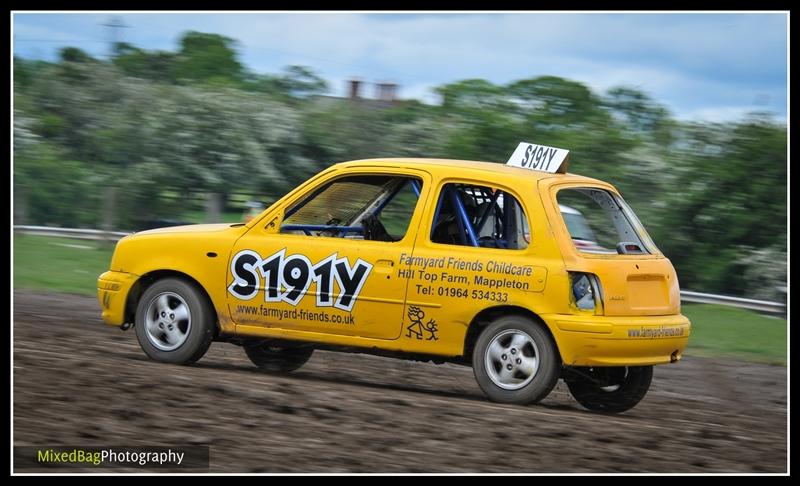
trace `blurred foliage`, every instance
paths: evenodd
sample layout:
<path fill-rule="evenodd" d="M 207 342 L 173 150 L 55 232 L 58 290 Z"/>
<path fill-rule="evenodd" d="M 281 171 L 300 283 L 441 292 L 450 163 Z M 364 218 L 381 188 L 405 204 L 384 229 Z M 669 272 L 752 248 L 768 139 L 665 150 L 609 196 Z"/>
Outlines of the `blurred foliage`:
<path fill-rule="evenodd" d="M 127 76 L 149 79 L 156 81 L 168 83 L 174 82 L 176 78 L 176 54 L 170 52 L 158 51 L 147 51 L 136 47 L 126 43 L 117 43 L 114 48 L 115 54 L 112 60 L 113 64 L 119 68 Z"/>
<path fill-rule="evenodd" d="M 59 52 L 61 61 L 65 63 L 74 62 L 90 62 L 95 60 L 91 56 L 82 50 L 78 48 L 72 47 L 64 47 Z"/>
<path fill-rule="evenodd" d="M 294 65 L 285 67 L 283 74 L 277 75 L 249 75 L 241 86 L 242 89 L 266 93 L 281 97 L 288 101 L 297 98 L 302 99 L 327 92 L 329 88 L 328 83 L 307 67 Z"/>
<path fill-rule="evenodd" d="M 786 284 L 786 207 L 787 127 L 760 113 L 728 124 L 685 123 L 673 119 L 667 109 L 639 90 L 621 85 L 599 94 L 580 82 L 553 76 L 540 76 L 500 85 L 481 79 L 465 80 L 437 87 L 443 103 L 434 107 L 412 99 L 387 103 L 366 99 L 352 100 L 323 96 L 330 86 L 308 66 L 289 66 L 277 74 L 249 73 L 239 60 L 236 40 L 213 34 L 187 32 L 175 52 L 149 51 L 118 42 L 109 61 L 101 61 L 74 47 L 63 48 L 58 63 L 14 59 L 14 158 L 15 218 L 33 224 L 98 227 L 102 225 L 105 187 L 118 187 L 115 226 L 126 229 L 145 219 L 182 219 L 178 213 L 202 210 L 195 202 L 210 193 L 222 194 L 223 202 L 246 193 L 268 203 L 334 162 L 373 157 L 441 157 L 504 162 L 520 140 L 571 149 L 570 171 L 612 182 L 620 189 L 665 254 L 674 262 L 684 288 L 779 299 Z"/>
<path fill-rule="evenodd" d="M 174 67 L 175 77 L 179 80 L 237 80 L 242 77 L 244 70 L 237 58 L 236 48 L 236 42 L 232 39 L 220 35 L 190 31 L 182 36 L 180 43 L 180 49 L 174 61 Z"/>
<path fill-rule="evenodd" d="M 682 128 L 680 142 L 671 155 L 672 164 L 678 168 L 674 185 L 678 190 L 665 192 L 663 198 L 666 203 L 659 216 L 661 248 L 681 270 L 682 283 L 690 282 L 694 288 L 722 288 L 731 293 L 740 294 L 757 287 L 760 282 L 784 280 L 782 286 L 786 285 L 786 241 L 787 208 L 786 131 L 762 115 L 754 115 L 738 123 L 719 125 L 688 125 Z M 766 251 L 777 258 L 784 257 L 767 265 L 756 256 Z M 759 291 L 762 296 L 781 297 L 774 284 L 769 292 Z"/>

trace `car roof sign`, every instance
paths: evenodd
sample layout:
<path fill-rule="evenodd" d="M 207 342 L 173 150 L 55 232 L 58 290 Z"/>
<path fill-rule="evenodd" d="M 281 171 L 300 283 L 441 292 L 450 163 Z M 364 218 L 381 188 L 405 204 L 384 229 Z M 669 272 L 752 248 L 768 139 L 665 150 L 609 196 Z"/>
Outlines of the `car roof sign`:
<path fill-rule="evenodd" d="M 509 159 L 506 165 L 547 172 L 552 173 L 565 173 L 568 165 L 569 150 L 528 143 L 522 141 Z"/>

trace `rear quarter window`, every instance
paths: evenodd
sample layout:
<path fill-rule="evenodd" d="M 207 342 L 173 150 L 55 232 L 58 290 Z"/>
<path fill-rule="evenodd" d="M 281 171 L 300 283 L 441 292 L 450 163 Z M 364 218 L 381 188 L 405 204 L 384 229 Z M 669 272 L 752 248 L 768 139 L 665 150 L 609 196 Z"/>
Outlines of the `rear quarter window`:
<path fill-rule="evenodd" d="M 653 247 L 645 233 L 639 231 L 636 226 L 641 227 L 634 213 L 622 198 L 604 189 L 585 187 L 565 188 L 558 191 L 557 200 L 560 212 L 573 243 L 577 250 L 587 253 L 606 254 L 648 254 L 653 252 Z"/>

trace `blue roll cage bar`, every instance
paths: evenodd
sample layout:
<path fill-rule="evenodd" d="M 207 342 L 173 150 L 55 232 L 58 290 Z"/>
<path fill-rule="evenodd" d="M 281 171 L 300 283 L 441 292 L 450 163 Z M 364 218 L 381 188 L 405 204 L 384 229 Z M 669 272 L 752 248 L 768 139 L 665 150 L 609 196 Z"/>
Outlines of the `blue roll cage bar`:
<path fill-rule="evenodd" d="M 454 185 L 448 185 L 442 192 L 435 210 L 432 231 L 438 224 L 443 202 L 448 198 L 456 211 L 456 219 L 459 229 L 459 240 L 462 245 L 476 247 L 481 246 L 476 228 L 482 228 L 492 212 L 497 216 L 496 221 L 495 233 L 499 235 L 503 228 L 508 228 L 510 212 L 501 209 L 497 202 L 504 191 L 497 190 L 492 194 L 485 188 L 474 188 L 480 190 L 480 198 L 484 199 L 490 203 L 479 216 L 477 225 L 473 225 L 462 199 L 463 195 Z M 494 238 L 495 242 L 505 248 L 509 247 L 506 239 Z M 502 229 L 500 226 L 502 221 Z"/>

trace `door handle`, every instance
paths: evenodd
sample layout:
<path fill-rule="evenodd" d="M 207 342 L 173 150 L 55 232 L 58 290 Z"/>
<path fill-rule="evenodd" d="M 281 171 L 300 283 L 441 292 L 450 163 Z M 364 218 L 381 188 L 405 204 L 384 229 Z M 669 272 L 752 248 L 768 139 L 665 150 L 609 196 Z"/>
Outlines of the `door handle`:
<path fill-rule="evenodd" d="M 386 274 L 386 278 L 390 279 L 393 272 L 393 268 L 394 264 L 393 260 L 384 259 L 380 259 L 376 261 L 375 266 L 377 271 L 382 274 Z"/>

